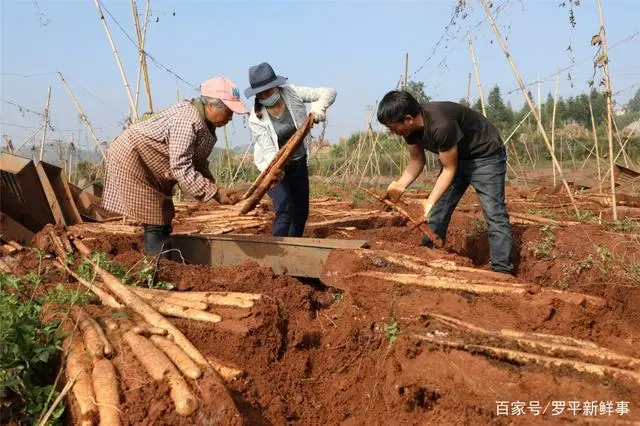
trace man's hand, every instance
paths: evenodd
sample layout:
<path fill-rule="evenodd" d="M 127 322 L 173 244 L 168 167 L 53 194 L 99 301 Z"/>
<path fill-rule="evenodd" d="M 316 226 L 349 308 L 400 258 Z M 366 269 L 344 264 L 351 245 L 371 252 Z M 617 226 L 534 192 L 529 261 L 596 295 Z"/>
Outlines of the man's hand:
<path fill-rule="evenodd" d="M 404 194 L 405 188 L 400 184 L 396 181 L 393 181 L 388 187 L 385 194 L 383 198 L 388 199 L 395 204 L 402 196 Z"/>
<path fill-rule="evenodd" d="M 214 198 L 219 204 L 228 205 L 234 205 L 240 200 L 238 195 L 236 191 L 232 190 L 226 190 L 222 188 L 218 188 L 218 190 L 214 196 Z"/>

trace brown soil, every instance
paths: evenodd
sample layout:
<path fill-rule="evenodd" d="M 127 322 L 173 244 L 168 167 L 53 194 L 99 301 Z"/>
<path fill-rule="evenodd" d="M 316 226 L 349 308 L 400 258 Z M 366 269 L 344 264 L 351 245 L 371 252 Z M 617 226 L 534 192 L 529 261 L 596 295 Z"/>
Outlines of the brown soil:
<path fill-rule="evenodd" d="M 438 347 L 415 336 L 444 335 L 480 345 L 493 345 L 495 341 L 487 337 L 471 336 L 435 320 L 430 314 L 443 314 L 489 330 L 506 329 L 584 339 L 623 355 L 640 358 L 640 267 L 633 269 L 640 259 L 640 246 L 636 237 L 609 231 L 602 225 L 582 224 L 565 227 L 514 225 L 516 277 L 512 281 L 532 284 L 532 291 L 521 296 L 481 295 L 402 285 L 351 274 L 362 271 L 411 272 L 402 268 L 346 252 L 332 252 L 325 268 L 329 273 L 320 281 L 274 275 L 269 268 L 252 263 L 213 268 L 162 261 L 158 279 L 171 282 L 177 290 L 258 292 L 265 296 L 250 309 L 211 308 L 225 319 L 218 325 L 171 319 L 204 354 L 244 371 L 245 376 L 227 384 L 247 424 L 504 424 L 579 423 L 586 420 L 582 412 L 551 416 L 551 407 L 543 416 L 497 416 L 496 401 L 539 401 L 542 408 L 554 401 L 598 401 L 629 401 L 629 415 L 597 416 L 599 420 L 640 420 L 640 382 L 623 377 L 597 377 L 568 369 L 510 362 L 478 353 Z M 391 223 L 361 222 L 350 227 L 312 229 L 307 236 L 366 240 L 372 248 L 417 256 L 425 260 L 448 259 L 459 265 L 490 269 L 486 229 L 474 195 L 467 195 L 451 222 L 444 251 L 420 247 L 421 232 L 409 228 L 401 218 Z M 123 424 L 216 424 L 216 403 L 211 376 L 192 383 L 200 399 L 201 409 L 187 418 L 175 415 L 167 384 L 153 382 L 119 340 L 119 332 L 108 333 L 119 355 L 113 359 L 120 377 Z M 102 235 L 89 242 L 94 250 L 109 252 L 113 260 L 131 268 L 141 259 L 139 240 L 132 237 Z M 579 292 L 604 298 L 605 304 L 570 303 L 535 291 L 535 286 Z M 23 254 L 17 272 L 25 273 L 39 267 L 39 260 L 34 253 Z M 564 202 L 562 195 L 543 195 L 530 202 Z M 51 272 L 46 281 L 76 285 L 57 272 Z M 90 304 L 89 311 L 94 316 L 113 315 L 103 307 Z M 530 210 L 524 202 L 509 209 L 524 212 Z M 477 274 L 467 272 L 456 275 L 464 279 L 477 279 Z M 520 202 L 523 198 L 511 190 L 508 197 Z"/>

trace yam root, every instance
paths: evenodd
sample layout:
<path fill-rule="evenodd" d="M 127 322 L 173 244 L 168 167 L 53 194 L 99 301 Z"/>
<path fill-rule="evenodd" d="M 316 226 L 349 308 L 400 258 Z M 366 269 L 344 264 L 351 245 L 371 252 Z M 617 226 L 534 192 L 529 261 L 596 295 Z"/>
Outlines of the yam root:
<path fill-rule="evenodd" d="M 250 293 L 228 292 L 193 292 L 191 291 L 185 292 L 153 289 L 135 288 L 136 293 L 158 297 L 162 297 L 166 301 L 175 304 L 180 304 L 179 301 L 183 300 L 187 300 L 195 302 L 203 302 L 209 304 L 247 308 L 253 306 L 255 300 L 260 300 L 262 296 L 260 294 Z"/>
<path fill-rule="evenodd" d="M 133 327 L 132 330 L 134 333 L 139 334 L 145 336 L 157 335 L 162 336 L 167 336 L 168 334 L 167 330 L 158 327 L 154 327 L 149 325 L 145 323 L 141 323 Z"/>
<path fill-rule="evenodd" d="M 165 329 L 173 336 L 175 341 L 196 363 L 207 368 L 211 368 L 207 361 L 197 348 L 169 321 L 158 312 L 152 308 L 149 304 L 123 284 L 119 279 L 103 269 L 98 265 L 90 261 L 93 267 L 103 280 L 106 287 L 124 303 L 128 307 L 143 317 L 150 325 Z M 79 251 L 85 253 L 91 253 L 82 242 L 78 240 L 74 240 L 74 244 L 78 247 Z"/>
<path fill-rule="evenodd" d="M 97 412 L 95 404 L 95 396 L 90 374 L 91 364 L 88 358 L 81 341 L 76 339 L 69 345 L 70 349 L 67 354 L 66 363 L 66 376 L 67 380 L 71 380 L 75 379 L 76 381 L 72 388 L 72 393 L 78 404 L 81 416 L 83 421 L 91 421 Z"/>
<path fill-rule="evenodd" d="M 22 245 L 15 241 L 12 240 L 8 242 L 9 245 L 13 247 L 18 251 L 22 251 L 26 249 L 22 246 Z"/>
<path fill-rule="evenodd" d="M 84 342 L 88 352 L 92 357 L 100 359 L 104 357 L 105 348 L 103 340 L 102 340 L 98 331 L 93 325 L 90 319 L 87 319 L 79 324 L 79 327 L 82 332 Z"/>
<path fill-rule="evenodd" d="M 169 303 L 163 302 L 156 306 L 159 312 L 165 315 L 180 318 L 215 323 L 222 321 L 222 317 L 216 314 L 204 311 L 192 309 Z"/>
<path fill-rule="evenodd" d="M 108 358 L 111 358 L 113 355 L 113 348 L 106 335 L 104 331 L 98 323 L 92 318 L 87 319 L 95 329 L 97 333 L 103 344 L 103 355 Z"/>
<path fill-rule="evenodd" d="M 202 375 L 202 371 L 193 360 L 191 360 L 183 350 L 173 342 L 161 336 L 155 335 L 151 335 L 149 338 L 153 344 L 163 351 L 186 377 L 193 379 L 199 379 Z"/>
<path fill-rule="evenodd" d="M 640 373 L 636 371 L 631 371 L 618 368 L 578 361 L 561 359 L 549 356 L 537 355 L 519 351 L 482 345 L 470 344 L 449 340 L 434 338 L 428 336 L 414 335 L 415 338 L 440 346 L 455 349 L 461 350 L 475 354 L 481 354 L 491 358 L 502 360 L 521 365 L 534 364 L 542 366 L 546 368 L 569 368 L 577 372 L 591 374 L 601 378 L 610 375 L 618 379 L 622 376 L 630 378 L 640 385 Z"/>
<path fill-rule="evenodd" d="M 196 398 L 180 374 L 167 356 L 149 340 L 130 331 L 124 334 L 123 338 L 130 347 L 133 353 L 154 380 L 161 381 L 166 377 L 171 389 L 171 397 L 175 406 L 176 412 L 181 415 L 187 416 L 193 413 L 198 407 L 198 403 Z"/>
<path fill-rule="evenodd" d="M 107 330 L 112 331 L 116 330 L 120 327 L 119 326 L 118 322 L 111 318 L 105 318 L 104 317 L 103 322 Z"/>
<path fill-rule="evenodd" d="M 93 386 L 96 396 L 96 403 L 98 407 L 101 426 L 115 426 L 120 425 L 120 402 L 118 384 L 118 380 L 115 369 L 110 360 L 102 359 L 94 363 L 92 374 Z"/>
<path fill-rule="evenodd" d="M 9 273 L 13 273 L 13 271 L 11 267 L 1 259 L 0 260 L 0 272 Z"/>
<path fill-rule="evenodd" d="M 551 356 L 573 357 L 581 359 L 596 359 L 600 362 L 620 364 L 626 368 L 637 368 L 640 364 L 640 359 L 624 356 L 598 346 L 590 342 L 562 336 L 548 335 L 541 337 L 533 333 L 529 333 L 512 330 L 490 330 L 444 315 L 433 313 L 427 313 L 427 315 L 445 324 L 462 330 L 466 333 L 471 333 L 493 338 L 505 342 L 511 343 L 516 347 L 524 351 L 532 353 L 536 352 Z"/>
<path fill-rule="evenodd" d="M 183 298 L 177 297 L 163 297 L 160 295 L 155 295 L 151 293 L 142 291 L 143 292 L 137 291 L 140 289 L 134 289 L 135 293 L 142 297 L 150 303 L 152 307 L 156 308 L 163 303 L 167 303 L 198 310 L 207 310 L 208 304 L 202 301 L 194 301 Z"/>

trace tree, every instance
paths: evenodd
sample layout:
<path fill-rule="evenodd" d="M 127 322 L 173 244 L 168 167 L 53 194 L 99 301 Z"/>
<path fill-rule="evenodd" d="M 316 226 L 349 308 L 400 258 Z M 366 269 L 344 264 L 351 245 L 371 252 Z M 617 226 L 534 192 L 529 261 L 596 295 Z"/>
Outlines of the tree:
<path fill-rule="evenodd" d="M 513 112 L 505 104 L 501 95 L 499 86 L 495 85 L 490 91 L 486 108 L 487 110 L 487 117 L 503 132 L 507 131 L 512 126 L 513 120 Z"/>
<path fill-rule="evenodd" d="M 431 101 L 431 97 L 427 96 L 424 91 L 424 83 L 412 80 L 407 83 L 406 91 L 415 97 L 419 103 L 423 103 Z"/>
<path fill-rule="evenodd" d="M 466 98 L 461 98 L 458 103 L 460 103 L 460 104 L 465 106 L 470 107 L 470 105 Z"/>
<path fill-rule="evenodd" d="M 633 98 L 630 99 L 626 106 L 626 109 L 630 112 L 640 112 L 640 89 L 638 89 L 635 94 Z"/>

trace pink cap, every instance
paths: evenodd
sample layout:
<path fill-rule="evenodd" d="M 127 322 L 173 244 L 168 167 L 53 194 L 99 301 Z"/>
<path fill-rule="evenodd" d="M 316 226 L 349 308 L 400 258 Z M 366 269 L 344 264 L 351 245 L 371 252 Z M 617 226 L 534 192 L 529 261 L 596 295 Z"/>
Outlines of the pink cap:
<path fill-rule="evenodd" d="M 200 91 L 202 96 L 219 99 L 230 109 L 235 113 L 240 114 L 248 114 L 249 112 L 241 100 L 239 90 L 231 80 L 225 77 L 215 77 L 205 81 L 201 84 Z"/>

